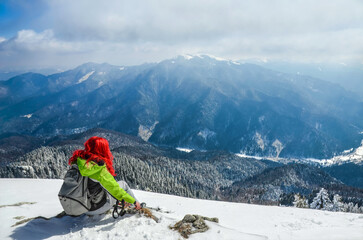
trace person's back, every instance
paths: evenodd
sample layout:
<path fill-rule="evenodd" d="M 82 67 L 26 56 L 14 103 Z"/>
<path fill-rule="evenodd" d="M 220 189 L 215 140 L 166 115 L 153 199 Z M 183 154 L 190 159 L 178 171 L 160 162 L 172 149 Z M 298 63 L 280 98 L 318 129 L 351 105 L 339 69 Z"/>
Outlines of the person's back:
<path fill-rule="evenodd" d="M 113 166 L 113 157 L 110 151 L 108 141 L 104 138 L 93 136 L 85 142 L 85 150 L 76 150 L 68 161 L 69 165 L 76 165 L 80 174 L 87 179 L 85 184 L 87 185 L 87 196 L 89 203 L 87 207 L 88 211 L 85 213 L 90 215 L 101 214 L 111 209 L 117 200 L 122 201 L 123 200 L 131 204 L 134 204 L 136 209 L 141 209 L 140 204 L 136 199 L 132 191 L 129 187 L 126 182 L 122 181 L 118 182 L 114 179 L 115 173 Z"/>

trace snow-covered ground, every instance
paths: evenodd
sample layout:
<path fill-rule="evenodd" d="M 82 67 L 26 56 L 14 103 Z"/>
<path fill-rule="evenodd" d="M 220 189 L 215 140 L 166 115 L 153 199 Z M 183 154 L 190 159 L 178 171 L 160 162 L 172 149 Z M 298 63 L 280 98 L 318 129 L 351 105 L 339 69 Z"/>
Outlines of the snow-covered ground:
<path fill-rule="evenodd" d="M 292 240 L 297 239 L 327 239 L 331 240 L 340 239 L 359 240 L 363 239 L 363 214 L 326 212 L 317 210 L 255 205 L 184 198 L 180 197 L 135 190 L 136 195 L 140 201 L 146 202 L 149 207 L 160 207 L 163 211 L 153 213 L 160 219 L 159 223 L 140 215 L 127 215 L 114 221 L 111 214 L 91 217 L 86 216 L 74 217 L 53 218 L 50 220 L 38 219 L 12 227 L 21 218 L 29 218 L 38 216 L 51 217 L 63 211 L 57 197 L 62 181 L 58 180 L 23 179 L 0 179 L 0 239 L 134 239 L 148 239 L 152 240 L 171 239 L 183 239 L 178 233 L 169 229 L 168 226 L 174 224 L 183 218 L 185 214 L 199 214 L 205 216 L 219 218 L 219 223 L 206 222 L 211 227 L 207 232 L 191 235 L 190 239 L 258 239 Z M 6 206 L 20 202 L 34 202 L 34 204 L 25 204 L 18 206 Z"/>

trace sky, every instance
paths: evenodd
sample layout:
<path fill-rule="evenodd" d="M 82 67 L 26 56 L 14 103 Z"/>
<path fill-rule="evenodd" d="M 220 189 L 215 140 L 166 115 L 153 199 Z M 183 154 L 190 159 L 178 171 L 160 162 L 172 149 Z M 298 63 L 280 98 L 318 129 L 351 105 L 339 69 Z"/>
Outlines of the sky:
<path fill-rule="evenodd" d="M 208 54 L 232 60 L 256 59 L 271 61 L 318 62 L 356 63 L 363 64 L 363 0 L 256 0 L 252 1 L 238 0 L 179 0 L 135 0 L 131 1 L 117 0 L 50 0 L 0 0 L 0 69 L 16 70 L 21 69 L 63 67 L 74 67 L 86 62 L 108 63 L 116 65 L 135 65 L 147 62 L 156 62 L 184 54 Z"/>

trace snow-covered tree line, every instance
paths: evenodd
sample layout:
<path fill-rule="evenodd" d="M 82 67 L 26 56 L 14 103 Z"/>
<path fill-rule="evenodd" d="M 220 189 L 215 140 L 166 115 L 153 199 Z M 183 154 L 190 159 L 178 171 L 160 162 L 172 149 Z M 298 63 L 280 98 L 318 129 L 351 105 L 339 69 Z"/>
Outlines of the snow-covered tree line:
<path fill-rule="evenodd" d="M 342 197 L 338 194 L 334 194 L 332 198 L 330 198 L 327 190 L 323 188 L 321 188 L 319 192 L 316 195 L 310 204 L 309 205 L 308 199 L 304 196 L 299 195 L 301 194 L 295 194 L 294 197 L 295 198 L 293 203 L 294 207 L 303 208 L 307 208 L 324 210 L 338 212 L 346 212 L 359 213 L 363 213 L 363 206 L 359 207 L 358 204 L 355 204 L 351 202 L 347 203 L 342 202 Z"/>
<path fill-rule="evenodd" d="M 258 182 L 264 178 L 258 175 L 272 167 L 266 162 L 248 159 L 242 159 L 230 154 L 212 155 L 212 158 L 207 158 L 203 155 L 197 159 L 177 159 L 134 146 L 127 149 L 118 148 L 113 150 L 114 159 L 114 166 L 117 174 L 116 180 L 125 180 L 134 188 L 175 195 L 207 199 L 218 199 L 230 201 L 247 202 L 263 204 L 278 204 L 279 198 L 285 193 L 281 186 L 272 182 L 267 178 L 262 183 Z M 64 144 L 66 145 L 40 147 L 26 154 L 9 164 L 0 166 L 0 178 L 45 178 L 62 179 L 68 167 L 68 160 L 74 150 L 83 148 L 82 144 Z M 354 203 L 348 203 L 357 199 L 361 199 L 360 195 L 354 196 L 350 194 L 346 196 L 343 191 L 337 191 L 342 197 L 335 196 L 337 202 L 345 200 L 341 211 L 357 212 L 358 204 Z M 296 199 L 296 207 L 306 207 L 306 199 Z M 324 206 L 324 201 L 329 203 L 328 199 L 323 196 L 323 205 L 316 203 L 316 208 L 331 209 Z M 295 182 L 291 181 L 289 189 L 285 187 L 291 194 L 291 190 L 296 190 Z M 238 187 L 237 192 L 227 191 L 232 186 Z M 246 185 L 245 179 L 249 179 L 247 188 L 243 190 Z M 349 196 L 353 196 L 353 200 L 349 201 Z M 253 176 L 259 176 L 257 179 L 251 178 Z M 240 181 L 243 185 L 235 185 Z M 263 188 L 257 184 L 262 184 Z M 237 197 L 232 197 L 237 193 Z M 264 186 L 266 181 L 268 185 Z M 334 201 L 333 197 L 330 202 Z"/>
<path fill-rule="evenodd" d="M 162 156 L 157 156 L 146 153 L 134 153 L 135 156 L 119 151 L 113 151 L 114 159 L 114 166 L 117 174 L 116 180 L 125 180 L 134 188 L 175 195 L 207 199 L 219 199 L 218 190 L 221 187 L 229 186 L 234 182 L 251 176 L 261 171 L 267 167 L 265 163 L 251 161 L 247 160 L 243 161 L 237 158 L 233 158 L 225 160 L 218 159 L 198 161 L 194 160 L 180 160 Z M 10 164 L 0 167 L 0 177 L 13 178 L 45 178 L 62 179 L 67 171 L 69 158 L 75 149 L 82 149 L 83 145 L 62 145 L 64 146 L 45 147 L 41 147 L 26 154 Z"/>

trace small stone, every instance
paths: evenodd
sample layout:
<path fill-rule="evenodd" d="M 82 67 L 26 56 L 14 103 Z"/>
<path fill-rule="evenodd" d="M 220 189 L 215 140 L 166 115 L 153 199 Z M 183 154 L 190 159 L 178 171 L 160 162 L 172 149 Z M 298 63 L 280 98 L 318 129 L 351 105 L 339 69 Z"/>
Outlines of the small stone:
<path fill-rule="evenodd" d="M 186 215 L 185 216 L 182 221 L 185 222 L 189 223 L 193 223 L 196 219 L 197 218 L 193 215 L 188 214 Z"/>
<path fill-rule="evenodd" d="M 173 226 L 169 226 L 170 229 L 173 229 L 178 231 L 184 238 L 188 238 L 191 234 L 204 232 L 209 230 L 209 228 L 205 222 L 205 220 L 206 220 L 219 223 L 218 222 L 218 218 L 211 218 L 205 217 L 198 215 L 194 215 L 188 214 L 184 216 L 183 220 L 182 220 L 178 222 Z"/>
<path fill-rule="evenodd" d="M 216 218 L 202 217 L 204 218 L 202 219 L 209 221 L 219 223 L 219 220 L 220 219 Z"/>

